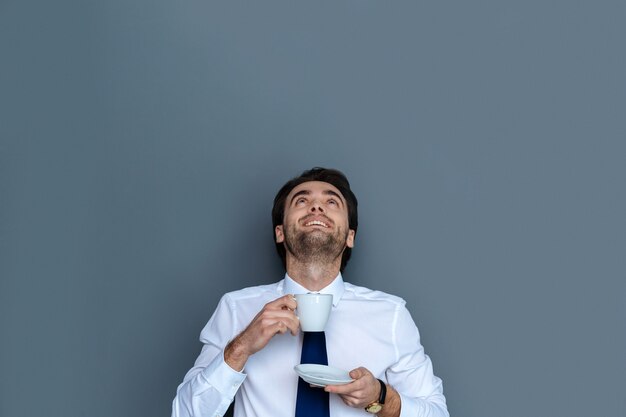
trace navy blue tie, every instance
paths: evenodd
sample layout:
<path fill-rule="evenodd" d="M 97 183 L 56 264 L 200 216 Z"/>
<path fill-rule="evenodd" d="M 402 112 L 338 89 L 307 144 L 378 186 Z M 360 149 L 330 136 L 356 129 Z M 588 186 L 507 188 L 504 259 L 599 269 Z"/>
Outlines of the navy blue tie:
<path fill-rule="evenodd" d="M 297 397 L 295 417 L 329 417 L 329 393 L 325 392 L 323 388 L 313 387 L 299 377 L 298 384 Z M 320 332 L 304 332 L 304 336 L 300 364 L 317 364 L 328 365 L 325 335 L 324 331 Z"/>

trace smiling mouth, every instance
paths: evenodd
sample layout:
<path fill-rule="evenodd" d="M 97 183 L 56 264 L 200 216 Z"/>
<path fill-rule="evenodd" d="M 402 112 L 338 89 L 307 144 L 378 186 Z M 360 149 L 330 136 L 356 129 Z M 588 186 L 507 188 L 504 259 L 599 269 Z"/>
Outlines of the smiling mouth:
<path fill-rule="evenodd" d="M 313 220 L 315 221 L 310 221 L 306 223 L 305 222 L 305 226 L 321 226 L 325 228 L 329 228 L 328 224 L 318 220 Z"/>

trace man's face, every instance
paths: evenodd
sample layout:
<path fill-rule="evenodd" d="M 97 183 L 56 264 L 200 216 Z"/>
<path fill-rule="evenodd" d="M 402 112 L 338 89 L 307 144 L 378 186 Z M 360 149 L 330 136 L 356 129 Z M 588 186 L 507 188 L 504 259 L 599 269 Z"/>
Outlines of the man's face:
<path fill-rule="evenodd" d="M 316 261 L 331 262 L 341 255 L 346 247 L 353 248 L 355 232 L 349 229 L 348 212 L 346 201 L 338 189 L 329 183 L 317 181 L 309 181 L 296 186 L 288 195 L 285 204 L 283 224 L 275 227 L 276 242 L 285 244 L 287 252 L 302 261 Z"/>

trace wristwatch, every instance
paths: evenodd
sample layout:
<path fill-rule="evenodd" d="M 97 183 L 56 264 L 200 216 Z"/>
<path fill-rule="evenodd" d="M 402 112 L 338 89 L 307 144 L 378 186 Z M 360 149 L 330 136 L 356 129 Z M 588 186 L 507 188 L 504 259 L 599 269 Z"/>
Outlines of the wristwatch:
<path fill-rule="evenodd" d="M 386 386 L 384 382 L 382 380 L 378 379 L 379 382 L 381 387 L 380 395 L 378 401 L 375 401 L 369 404 L 365 409 L 368 413 L 375 414 L 379 413 L 382 409 L 385 401 L 386 395 Z"/>

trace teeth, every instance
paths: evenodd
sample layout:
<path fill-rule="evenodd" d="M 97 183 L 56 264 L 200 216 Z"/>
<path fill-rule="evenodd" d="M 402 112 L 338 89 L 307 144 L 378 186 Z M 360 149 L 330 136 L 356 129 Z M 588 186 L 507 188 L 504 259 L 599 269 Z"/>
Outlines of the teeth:
<path fill-rule="evenodd" d="M 323 226 L 324 227 L 328 227 L 327 224 L 324 223 L 320 221 L 313 221 L 306 223 L 306 226 L 317 225 Z"/>

